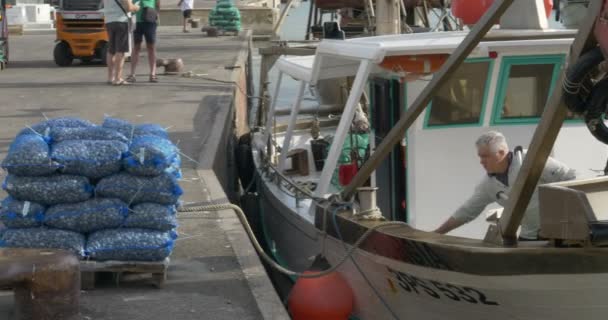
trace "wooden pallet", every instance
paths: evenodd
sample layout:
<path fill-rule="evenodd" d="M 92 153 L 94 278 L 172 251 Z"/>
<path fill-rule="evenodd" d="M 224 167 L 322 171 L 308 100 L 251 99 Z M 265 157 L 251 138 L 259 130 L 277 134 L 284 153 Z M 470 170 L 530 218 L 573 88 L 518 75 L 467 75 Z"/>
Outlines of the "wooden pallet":
<path fill-rule="evenodd" d="M 98 277 L 100 273 L 111 273 L 113 278 L 114 282 L 118 284 L 122 281 L 135 280 L 147 280 L 153 284 L 156 288 L 162 288 L 167 276 L 167 271 L 169 264 L 169 257 L 164 260 L 157 262 L 127 261 L 98 261 L 84 260 L 80 262 L 81 278 L 81 288 L 84 290 L 94 289 Z"/>

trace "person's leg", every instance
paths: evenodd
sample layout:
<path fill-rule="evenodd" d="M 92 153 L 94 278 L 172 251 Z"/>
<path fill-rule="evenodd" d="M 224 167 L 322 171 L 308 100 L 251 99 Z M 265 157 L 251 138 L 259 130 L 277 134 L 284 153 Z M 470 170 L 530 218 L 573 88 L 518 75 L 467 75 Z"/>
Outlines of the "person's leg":
<path fill-rule="evenodd" d="M 124 52 L 117 52 L 114 56 L 114 64 L 115 72 L 114 83 L 116 84 L 120 84 L 125 81 L 124 80 L 122 76 L 123 76 L 124 56 Z"/>
<path fill-rule="evenodd" d="M 113 83 L 114 79 L 114 62 L 113 62 L 115 51 L 116 53 L 115 27 L 113 23 L 108 23 L 110 24 L 106 24 L 106 30 L 108 34 L 108 49 L 106 55 L 106 61 L 108 74 L 107 77 L 107 83 Z"/>
<path fill-rule="evenodd" d="M 148 59 L 150 72 L 150 82 L 157 82 L 156 71 L 156 52 L 155 48 L 156 36 L 156 31 L 157 23 L 147 23 L 145 36 L 146 40 L 146 46 L 148 55 Z"/>
<path fill-rule="evenodd" d="M 150 70 L 150 75 L 156 75 L 156 54 L 155 45 L 155 43 L 147 44 L 148 59 Z"/>
<path fill-rule="evenodd" d="M 114 78 L 114 69 L 113 71 L 114 62 L 113 64 L 114 55 L 109 52 L 108 50 L 106 59 L 108 74 L 108 83 L 112 83 Z"/>
<path fill-rule="evenodd" d="M 120 23 L 119 29 L 116 34 L 116 52 L 114 55 L 114 66 L 113 66 L 115 74 L 114 79 L 114 84 L 118 84 L 121 85 L 125 83 L 123 76 L 123 72 L 124 60 L 125 53 L 129 51 L 129 32 L 128 23 L 124 22 L 125 23 Z"/>
<path fill-rule="evenodd" d="M 141 51 L 141 45 L 143 40 L 144 32 L 143 23 L 138 22 L 134 31 L 133 36 L 134 46 L 131 55 L 131 66 L 130 71 L 129 81 L 134 81 L 135 77 L 136 68 L 138 63 L 140 51 Z"/>
<path fill-rule="evenodd" d="M 189 32 L 187 25 L 191 17 L 191 14 L 192 10 L 188 9 L 183 12 L 184 19 L 184 23 L 183 30 L 185 32 Z"/>
<path fill-rule="evenodd" d="M 131 58 L 131 62 L 129 80 L 132 81 L 135 77 L 135 73 L 138 61 L 141 48 L 141 42 L 134 42 L 133 51 L 132 49 Z"/>

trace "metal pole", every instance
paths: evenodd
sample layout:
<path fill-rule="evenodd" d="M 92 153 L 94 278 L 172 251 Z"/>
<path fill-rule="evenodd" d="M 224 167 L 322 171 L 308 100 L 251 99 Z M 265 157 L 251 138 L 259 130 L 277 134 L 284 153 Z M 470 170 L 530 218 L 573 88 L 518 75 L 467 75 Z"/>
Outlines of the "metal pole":
<path fill-rule="evenodd" d="M 376 35 L 398 34 L 401 32 L 399 2 L 396 0 L 376 0 L 376 21 L 375 25 L 376 29 Z"/>
<path fill-rule="evenodd" d="M 284 167 L 288 152 L 291 140 L 300 108 L 302 99 L 306 85 L 306 81 L 300 81 L 299 90 L 295 100 L 293 108 L 292 108 L 288 125 L 287 130 L 285 134 L 280 156 L 279 159 L 278 168 L 281 173 L 286 169 Z"/>
<path fill-rule="evenodd" d="M 516 241 L 516 233 L 545 165 L 563 122 L 567 115 L 568 110 L 562 99 L 563 92 L 560 87 L 556 87 L 547 103 L 541 119 L 535 131 L 526 157 L 510 192 L 510 199 L 503 211 L 499 224 L 504 245 L 514 245 Z M 568 66 L 575 63 L 585 48 L 588 41 L 593 35 L 592 31 L 596 17 L 599 13 L 604 0 L 593 0 L 588 7 L 587 17 L 580 27 L 571 49 Z M 561 85 L 564 79 L 564 72 L 562 72 L 557 83 Z M 490 235 L 486 235 L 486 239 L 490 240 Z"/>
<path fill-rule="evenodd" d="M 305 38 L 306 40 L 310 40 L 311 30 L 311 26 L 313 11 L 315 7 L 315 0 L 310 0 L 310 4 L 307 22 L 307 28 Z"/>
<path fill-rule="evenodd" d="M 335 136 L 332 142 L 328 156 L 325 162 L 317 188 L 315 191 L 315 196 L 320 197 L 324 197 L 328 190 L 335 167 L 336 167 L 341 150 L 350 126 L 358 103 L 365 86 L 368 77 L 373 65 L 369 60 L 362 60 L 358 68 L 351 91 L 342 114 Z M 311 206 L 312 209 L 314 213 L 314 206 Z"/>
<path fill-rule="evenodd" d="M 273 34 L 274 36 L 278 35 L 278 33 L 283 23 L 286 16 L 292 5 L 294 0 L 288 0 L 286 6 L 282 12 L 277 23 L 274 27 L 273 30 Z"/>
<path fill-rule="evenodd" d="M 397 123 L 386 136 L 370 158 L 356 175 L 349 185 L 345 188 L 341 194 L 343 199 L 350 199 L 354 194 L 357 188 L 363 185 L 373 171 L 379 166 L 382 161 L 391 151 L 393 146 L 402 139 L 406 131 L 425 108 L 442 85 L 448 81 L 450 75 L 454 72 L 477 45 L 487 32 L 498 19 L 508 8 L 514 0 L 505 0 L 501 1 L 495 1 L 489 9 L 480 20 L 473 28 L 463 41 L 461 45 L 453 52 L 445 63 L 408 109 L 401 117 Z"/>
<path fill-rule="evenodd" d="M 271 135 L 271 127 L 274 120 L 274 115 L 276 107 L 276 105 L 279 93 L 283 72 L 279 71 L 276 87 L 272 100 L 270 108 L 267 112 L 266 126 L 264 134 L 264 141 L 268 142 Z M 267 156 L 271 156 L 270 152 Z"/>

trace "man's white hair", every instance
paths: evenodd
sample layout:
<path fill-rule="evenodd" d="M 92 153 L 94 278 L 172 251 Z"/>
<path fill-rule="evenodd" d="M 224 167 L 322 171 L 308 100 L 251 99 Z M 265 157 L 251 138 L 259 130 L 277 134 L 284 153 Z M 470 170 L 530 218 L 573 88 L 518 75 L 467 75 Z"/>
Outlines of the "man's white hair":
<path fill-rule="evenodd" d="M 483 134 L 477 139 L 476 143 L 477 149 L 484 146 L 488 146 L 492 152 L 497 152 L 501 150 L 508 151 L 509 149 L 506 139 L 502 133 L 495 131 L 490 131 Z"/>

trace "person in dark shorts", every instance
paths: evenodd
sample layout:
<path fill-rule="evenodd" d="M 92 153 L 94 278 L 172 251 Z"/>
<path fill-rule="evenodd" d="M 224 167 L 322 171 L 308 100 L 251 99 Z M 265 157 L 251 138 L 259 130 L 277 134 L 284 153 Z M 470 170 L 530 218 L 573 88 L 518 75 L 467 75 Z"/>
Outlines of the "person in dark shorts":
<path fill-rule="evenodd" d="M 141 0 L 139 4 L 142 9 L 136 12 L 136 27 L 133 34 L 134 44 L 133 51 L 131 57 L 131 72 L 126 81 L 133 83 L 136 82 L 135 74 L 139 58 L 139 54 L 141 50 L 141 44 L 145 38 L 148 57 L 149 71 L 150 69 L 149 78 L 149 82 L 159 82 L 156 73 L 156 38 L 157 22 L 150 22 L 144 21 L 143 14 L 144 8 L 148 7 L 151 8 L 155 8 L 158 13 L 160 9 L 160 0 Z"/>
<path fill-rule="evenodd" d="M 124 61 L 124 54 L 129 51 L 129 39 L 128 12 L 135 12 L 139 10 L 139 6 L 133 4 L 131 0 L 104 0 L 104 14 L 106 25 L 106 29 L 108 36 L 108 50 L 106 59 L 108 68 L 108 73 L 107 84 L 122 85 L 126 83 L 122 76 Z"/>
<path fill-rule="evenodd" d="M 190 20 L 193 8 L 193 4 L 194 0 L 180 0 L 177 5 L 181 9 L 183 17 L 183 32 L 185 33 L 189 32 L 188 27 L 187 29 L 187 24 Z"/>

